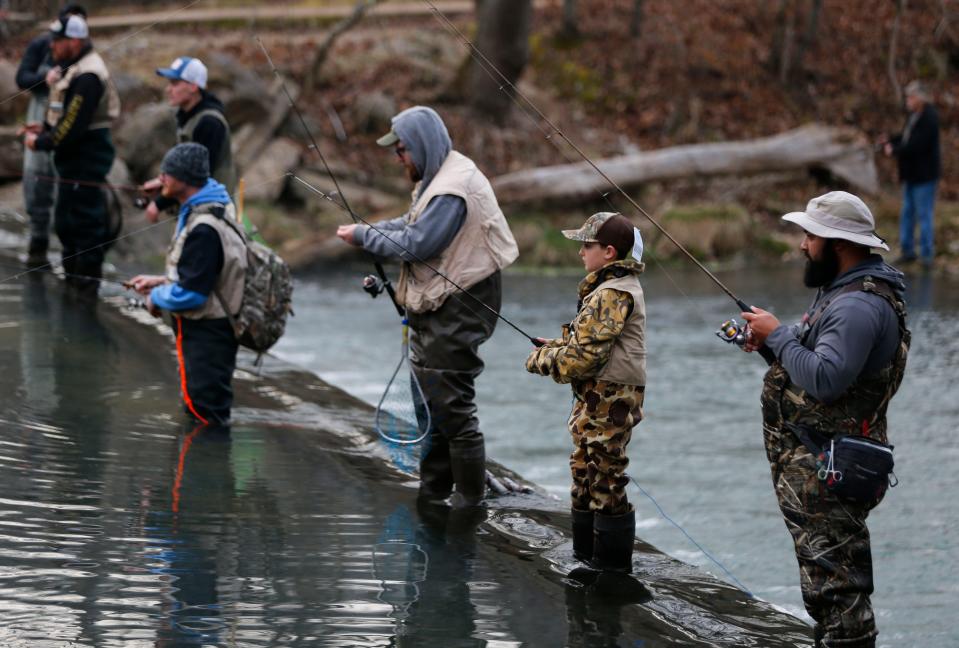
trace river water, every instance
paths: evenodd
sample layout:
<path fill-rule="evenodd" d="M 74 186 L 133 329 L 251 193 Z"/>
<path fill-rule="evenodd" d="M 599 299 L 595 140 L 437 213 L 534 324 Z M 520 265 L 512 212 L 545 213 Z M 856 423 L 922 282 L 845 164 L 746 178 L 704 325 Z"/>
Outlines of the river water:
<path fill-rule="evenodd" d="M 649 496 L 631 488 L 630 495 L 637 507 L 637 534 L 666 553 L 728 579 L 665 515 L 681 527 L 755 595 L 805 619 L 791 542 L 776 506 L 761 440 L 759 393 L 765 363 L 718 340 L 713 333 L 725 318 L 738 315 L 732 302 L 697 273 L 651 268 L 644 281 L 648 314 L 648 382 L 644 420 L 635 432 L 629 449 L 631 477 Z M 959 646 L 959 629 L 951 619 L 959 602 L 959 488 L 957 425 L 959 418 L 959 284 L 919 275 L 909 277 L 909 306 L 913 345 L 904 382 L 890 409 L 890 439 L 896 446 L 896 473 L 901 483 L 870 516 L 876 585 L 875 601 L 882 646 Z M 275 352 L 375 405 L 400 355 L 400 330 L 395 313 L 384 297 L 374 302 L 357 287 L 362 270 L 329 272 L 298 282 L 296 316 Z M 489 455 L 565 500 L 569 482 L 567 460 L 570 448 L 565 423 L 571 400 L 569 388 L 527 373 L 522 367 L 530 343 L 502 322 L 493 338 L 480 349 L 487 366 L 478 383 L 478 402 Z M 503 313 L 529 334 L 551 336 L 575 313 L 576 273 L 547 276 L 510 272 L 504 279 Z M 801 286 L 801 267 L 786 265 L 719 275 L 745 301 L 773 310 L 785 321 L 798 321 L 813 294 Z"/>
<path fill-rule="evenodd" d="M 254 367 L 252 354 L 240 354 L 232 429 L 229 433 L 184 425 L 172 341 L 144 311 L 102 303 L 95 309 L 71 299 L 53 276 L 37 274 L 0 282 L 0 600 L 0 645 L 4 648 L 136 648 L 309 646 L 442 648 L 591 647 L 753 646 L 791 648 L 809 644 L 808 626 L 638 542 L 635 562 L 649 596 L 629 576 L 592 588 L 568 577 L 575 564 L 567 534 L 569 519 L 561 502 L 535 493 L 494 498 L 487 512 L 416 503 L 416 481 L 404 468 L 414 462 L 404 448 L 385 444 L 371 428 L 373 408 L 300 368 L 271 357 Z M 342 323 L 329 317 L 310 320 L 311 289 L 302 285 L 298 338 L 344 365 L 353 357 L 382 360 L 396 329 L 385 319 L 383 347 L 347 346 Z M 377 327 L 370 315 L 383 305 L 356 300 L 353 325 Z M 374 368 L 369 386 L 382 379 Z"/>

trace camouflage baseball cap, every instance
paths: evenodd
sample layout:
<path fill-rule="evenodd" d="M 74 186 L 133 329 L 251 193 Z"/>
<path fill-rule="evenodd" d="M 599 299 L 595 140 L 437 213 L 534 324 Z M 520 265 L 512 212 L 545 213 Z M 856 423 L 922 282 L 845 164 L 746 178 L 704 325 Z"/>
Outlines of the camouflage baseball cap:
<path fill-rule="evenodd" d="M 598 234 L 603 225 L 613 217 L 620 214 L 613 212 L 599 212 L 589 217 L 581 228 L 574 230 L 562 230 L 562 234 L 568 239 L 581 242 L 599 242 Z"/>

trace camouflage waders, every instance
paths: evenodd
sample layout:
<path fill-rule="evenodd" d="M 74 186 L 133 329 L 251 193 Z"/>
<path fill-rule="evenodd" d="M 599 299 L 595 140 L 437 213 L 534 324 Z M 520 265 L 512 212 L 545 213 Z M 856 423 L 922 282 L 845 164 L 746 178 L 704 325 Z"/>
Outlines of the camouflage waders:
<path fill-rule="evenodd" d="M 790 381 L 789 375 L 779 362 L 774 363 L 765 376 L 762 397 L 764 443 L 776 494 L 787 528 L 792 536 L 800 569 L 801 590 L 806 609 L 817 623 L 817 645 L 828 647 L 874 647 L 877 634 L 870 598 L 873 588 L 870 538 L 865 522 L 869 512 L 882 498 L 865 505 L 838 499 L 818 478 L 816 458 L 783 424 L 787 422 L 808 425 L 826 439 L 846 435 L 866 435 L 883 443 L 887 442 L 886 410 L 903 377 L 911 335 L 905 326 L 905 308 L 887 285 L 867 277 L 861 282 L 854 282 L 852 289 L 872 292 L 883 297 L 892 305 L 899 319 L 900 345 L 890 365 L 869 376 L 862 376 L 835 402 L 828 404 L 819 403 Z M 819 317 L 830 304 L 826 303 L 809 317 L 809 321 Z"/>
<path fill-rule="evenodd" d="M 629 480 L 624 474 L 629 462 L 625 447 L 630 441 L 632 429 L 642 418 L 641 408 L 644 400 L 644 387 L 589 380 L 576 384 L 574 405 L 567 424 L 575 447 L 570 459 L 573 484 L 571 490 L 573 508 L 584 511 L 590 510 L 608 515 L 622 515 L 630 511 L 625 489 Z"/>

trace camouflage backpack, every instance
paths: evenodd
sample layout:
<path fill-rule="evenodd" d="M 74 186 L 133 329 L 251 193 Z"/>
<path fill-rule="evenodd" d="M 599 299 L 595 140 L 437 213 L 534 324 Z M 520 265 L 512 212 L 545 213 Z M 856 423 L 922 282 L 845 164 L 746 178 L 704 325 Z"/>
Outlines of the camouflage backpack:
<path fill-rule="evenodd" d="M 291 301 L 293 285 L 290 269 L 280 256 L 263 243 L 250 239 L 232 223 L 227 222 L 241 238 L 246 246 L 247 264 L 242 301 L 239 313 L 235 317 L 231 315 L 219 291 L 215 292 L 236 334 L 239 344 L 261 354 L 273 346 L 284 333 L 287 316 L 292 313 Z"/>

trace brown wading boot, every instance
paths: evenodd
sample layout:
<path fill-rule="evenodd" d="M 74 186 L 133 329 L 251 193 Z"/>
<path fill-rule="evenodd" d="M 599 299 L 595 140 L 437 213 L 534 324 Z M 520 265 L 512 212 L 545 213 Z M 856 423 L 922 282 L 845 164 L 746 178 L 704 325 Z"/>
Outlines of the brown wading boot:
<path fill-rule="evenodd" d="M 575 559 L 587 564 L 589 563 L 593 555 L 594 523 L 594 513 L 590 510 L 585 511 L 574 508 L 571 509 L 572 519 L 573 553 Z"/>
<path fill-rule="evenodd" d="M 596 570 L 615 572 L 627 574 L 632 572 L 632 554 L 635 536 L 635 512 L 631 509 L 627 514 L 612 516 L 594 512 L 594 532 L 592 565 Z"/>

